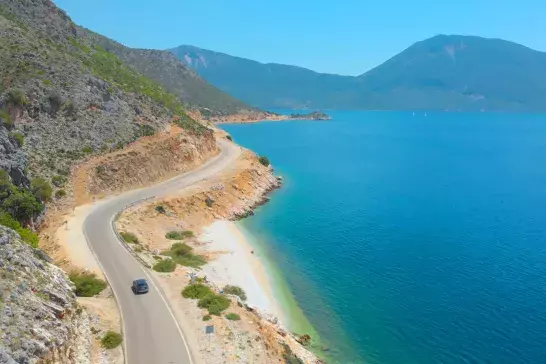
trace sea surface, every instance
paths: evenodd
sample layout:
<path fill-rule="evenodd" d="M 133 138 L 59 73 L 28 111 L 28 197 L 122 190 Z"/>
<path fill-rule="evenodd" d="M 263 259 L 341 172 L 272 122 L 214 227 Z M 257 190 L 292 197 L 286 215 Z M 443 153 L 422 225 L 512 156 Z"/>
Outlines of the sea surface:
<path fill-rule="evenodd" d="M 243 222 L 246 229 L 263 243 L 269 260 L 276 266 L 299 305 L 318 333 L 331 363 L 429 364 L 489 363 L 494 364 L 546 364 L 546 115 L 436 113 L 386 112 L 331 112 L 333 121 L 264 122 L 257 124 L 227 125 L 223 127 L 240 144 L 269 157 L 277 173 L 284 177 L 285 183 L 255 215 Z"/>

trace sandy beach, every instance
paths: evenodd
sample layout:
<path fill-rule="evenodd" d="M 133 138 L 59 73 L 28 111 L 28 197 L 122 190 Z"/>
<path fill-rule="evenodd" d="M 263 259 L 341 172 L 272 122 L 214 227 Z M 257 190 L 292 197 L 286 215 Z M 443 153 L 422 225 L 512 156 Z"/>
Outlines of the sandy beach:
<path fill-rule="evenodd" d="M 247 304 L 258 309 L 259 311 L 276 316 L 284 323 L 286 318 L 274 297 L 273 282 L 265 267 L 259 252 L 254 248 L 234 222 L 221 220 L 217 220 L 205 229 L 199 239 L 205 243 L 203 248 L 212 252 L 222 252 L 216 258 L 203 267 L 202 274 L 206 275 L 209 280 L 219 287 L 229 284 L 238 286 L 244 289 L 247 295 Z"/>

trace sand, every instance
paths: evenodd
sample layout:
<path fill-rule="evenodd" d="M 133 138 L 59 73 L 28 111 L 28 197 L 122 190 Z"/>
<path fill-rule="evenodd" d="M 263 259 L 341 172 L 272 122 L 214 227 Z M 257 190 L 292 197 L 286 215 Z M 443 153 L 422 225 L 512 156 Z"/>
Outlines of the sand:
<path fill-rule="evenodd" d="M 223 252 L 204 267 L 199 275 L 206 275 L 208 279 L 220 288 L 228 284 L 242 287 L 246 293 L 248 305 L 259 309 L 260 312 L 274 315 L 284 322 L 284 316 L 277 302 L 274 298 L 273 282 L 264 265 L 263 259 L 246 238 L 234 222 L 217 220 L 205 229 L 199 240 L 205 242 L 203 247 L 210 252 Z"/>

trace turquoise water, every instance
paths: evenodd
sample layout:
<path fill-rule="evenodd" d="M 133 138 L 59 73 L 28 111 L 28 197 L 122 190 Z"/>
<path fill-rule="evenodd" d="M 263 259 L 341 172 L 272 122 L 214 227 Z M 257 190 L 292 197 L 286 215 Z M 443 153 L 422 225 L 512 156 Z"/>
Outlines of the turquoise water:
<path fill-rule="evenodd" d="M 429 113 L 427 117 L 421 114 L 386 112 L 333 112 L 334 120 L 326 122 L 280 122 L 224 126 L 237 142 L 269 157 L 278 173 L 284 176 L 286 183 L 256 215 L 245 221 L 245 227 L 264 243 L 270 259 L 275 263 L 305 313 L 329 349 L 330 362 L 398 364 L 521 363 L 546 363 L 546 116 L 529 115 Z"/>

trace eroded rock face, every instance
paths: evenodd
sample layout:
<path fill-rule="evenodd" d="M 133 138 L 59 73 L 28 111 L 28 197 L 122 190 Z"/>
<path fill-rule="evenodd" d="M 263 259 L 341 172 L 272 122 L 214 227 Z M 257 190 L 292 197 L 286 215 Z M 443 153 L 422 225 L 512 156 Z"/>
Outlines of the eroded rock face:
<path fill-rule="evenodd" d="M 27 364 L 36 363 L 41 359 L 63 364 L 82 363 L 90 363 L 91 354 L 92 336 L 89 331 L 89 318 L 86 312 L 78 307 L 71 282 L 62 270 L 48 262 L 45 255 L 21 241 L 19 235 L 10 229 L 0 226 L 0 364 L 15 363 Z"/>

